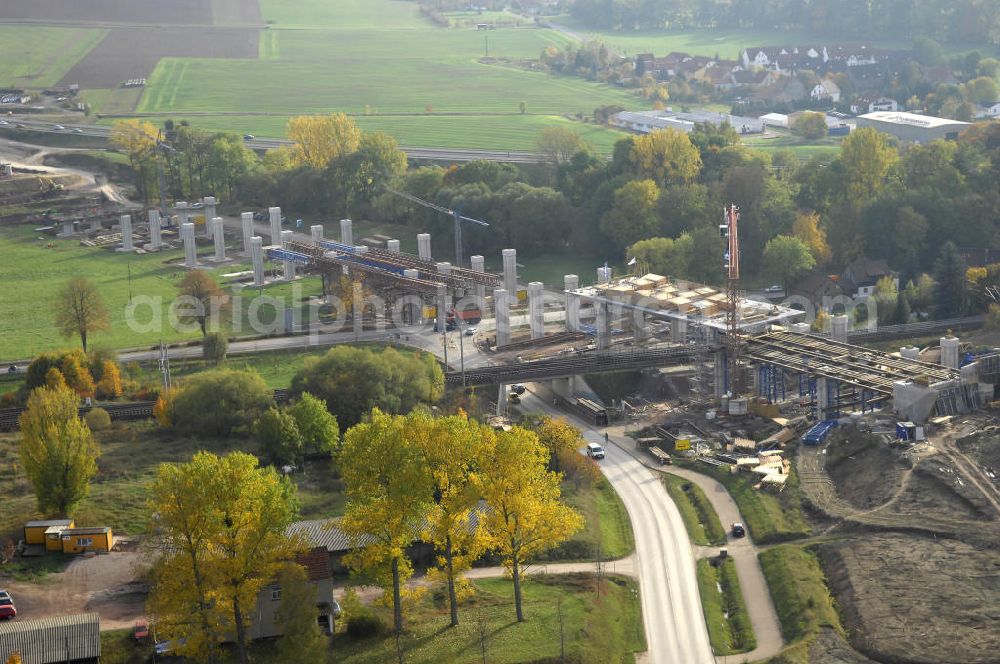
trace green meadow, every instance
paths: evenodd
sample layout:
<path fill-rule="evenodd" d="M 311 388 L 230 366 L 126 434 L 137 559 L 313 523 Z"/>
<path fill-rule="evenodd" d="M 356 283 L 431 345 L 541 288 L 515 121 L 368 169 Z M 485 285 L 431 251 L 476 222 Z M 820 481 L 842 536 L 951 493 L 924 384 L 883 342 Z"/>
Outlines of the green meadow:
<path fill-rule="evenodd" d="M 3 44 L 4 57 L 0 58 L 0 87 L 27 87 L 36 88 L 54 85 L 107 34 L 107 30 L 78 28 L 13 25 L 0 25 L 0 44 Z"/>

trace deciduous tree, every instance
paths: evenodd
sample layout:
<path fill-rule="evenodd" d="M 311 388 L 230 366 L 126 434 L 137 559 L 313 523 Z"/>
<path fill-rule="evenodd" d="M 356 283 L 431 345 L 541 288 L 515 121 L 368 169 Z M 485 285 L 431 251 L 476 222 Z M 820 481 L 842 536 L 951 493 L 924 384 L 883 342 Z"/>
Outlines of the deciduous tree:
<path fill-rule="evenodd" d="M 415 444 L 408 417 L 387 415 L 376 408 L 371 413 L 370 421 L 356 425 L 347 431 L 339 460 L 347 495 L 345 514 L 339 525 L 342 530 L 361 545 L 346 556 L 345 561 L 352 569 L 367 574 L 377 585 L 391 590 L 395 632 L 399 634 L 403 630 L 402 586 L 412 573 L 412 566 L 405 553 L 406 548 L 419 537 L 420 524 L 433 507 L 432 480 L 420 448 Z"/>
<path fill-rule="evenodd" d="M 634 170 L 640 177 L 651 178 L 661 187 L 693 180 L 699 174 L 702 164 L 699 151 L 686 133 L 672 129 L 654 131 L 634 139 L 629 158 Z"/>
<path fill-rule="evenodd" d="M 770 240 L 765 247 L 763 259 L 764 271 L 775 279 L 781 281 L 787 293 L 788 283 L 796 277 L 812 269 L 815 265 L 815 261 L 806 244 L 797 237 L 780 235 Z"/>
<path fill-rule="evenodd" d="M 438 575 L 444 578 L 448 591 L 452 626 L 458 625 L 458 601 L 470 592 L 469 584 L 462 574 L 483 551 L 484 541 L 481 531 L 472 527 L 472 516 L 481 498 L 475 481 L 477 460 L 481 450 L 492 445 L 493 430 L 460 414 L 436 419 L 419 414 L 409 415 L 410 427 L 417 445 L 421 448 L 425 463 L 430 474 L 434 501 L 428 513 L 429 530 L 424 537 L 433 543 L 438 553 Z"/>
<path fill-rule="evenodd" d="M 294 419 L 302 439 L 303 454 L 330 454 L 336 451 L 340 437 L 337 419 L 329 411 L 325 402 L 308 393 L 303 393 L 295 404 L 289 408 L 288 412 Z"/>
<path fill-rule="evenodd" d="M 816 112 L 806 111 L 793 122 L 791 129 L 793 133 L 805 139 L 814 140 L 822 138 L 827 135 L 828 128 L 826 122 L 825 114 Z"/>
<path fill-rule="evenodd" d="M 581 151 L 588 152 L 593 148 L 576 132 L 565 127 L 557 126 L 551 126 L 543 129 L 535 139 L 535 146 L 539 153 L 545 155 L 548 161 L 558 166 L 567 162 L 576 154 Z"/>
<path fill-rule="evenodd" d="M 249 427 L 273 402 L 273 394 L 258 373 L 251 371 L 240 371 L 228 369 L 214 369 L 185 378 L 173 400 L 173 424 L 179 431 L 195 434 L 227 436 L 237 427 Z"/>
<path fill-rule="evenodd" d="M 614 206 L 601 220 L 601 229 L 604 234 L 613 239 L 618 246 L 623 248 L 637 241 L 649 238 L 657 232 L 659 225 L 659 220 L 656 213 L 660 190 L 652 179 L 630 181 L 614 192 Z"/>
<path fill-rule="evenodd" d="M 260 441 L 265 452 L 271 461 L 277 465 L 296 464 L 300 462 L 303 450 L 302 437 L 295 419 L 287 413 L 272 406 L 256 420 L 254 427 L 254 433 Z"/>
<path fill-rule="evenodd" d="M 642 268 L 657 274 L 683 277 L 688 275 L 688 261 L 690 257 L 692 241 L 690 236 L 686 233 L 675 239 L 670 238 L 654 237 L 634 243 L 628 250 L 627 254 L 636 258 Z"/>
<path fill-rule="evenodd" d="M 967 301 L 966 265 L 954 244 L 947 241 L 943 246 L 939 256 L 934 265 L 934 278 L 937 284 L 935 294 L 938 318 L 946 318 L 960 316 L 964 313 Z"/>
<path fill-rule="evenodd" d="M 792 235 L 806 244 L 817 265 L 824 265 L 828 263 L 831 257 L 831 250 L 827 240 L 826 232 L 820 226 L 820 218 L 818 213 L 812 212 L 797 212 L 792 227 Z"/>
<path fill-rule="evenodd" d="M 60 290 L 54 302 L 54 323 L 64 337 L 79 335 L 84 352 L 86 351 L 88 336 L 92 333 L 108 329 L 109 325 L 109 313 L 95 284 L 84 277 L 74 277 Z"/>
<path fill-rule="evenodd" d="M 871 127 L 863 127 L 853 132 L 843 141 L 839 160 L 843 166 L 844 192 L 847 201 L 854 205 L 861 206 L 873 200 L 885 189 L 888 177 L 898 160 L 898 151 L 891 145 L 889 136 Z"/>
<path fill-rule="evenodd" d="M 534 555 L 562 543 L 583 526 L 581 515 L 560 501 L 560 474 L 548 471 L 548 453 L 535 434 L 518 426 L 507 432 L 498 432 L 490 442 L 496 441 L 483 450 L 477 477 L 480 490 L 490 509 L 483 517 L 483 525 L 487 534 L 489 547 L 497 552 L 513 579 L 516 615 L 518 622 L 523 622 L 521 579 L 524 564 Z"/>
<path fill-rule="evenodd" d="M 187 272 L 178 285 L 178 297 L 174 304 L 178 320 L 185 325 L 197 324 L 204 338 L 211 324 L 218 325 L 223 317 L 231 310 L 230 299 L 210 274 L 201 270 L 192 270 Z"/>
<path fill-rule="evenodd" d="M 325 116 L 300 116 L 291 118 L 288 123 L 288 137 L 294 142 L 293 151 L 295 164 L 323 170 L 336 158 L 355 152 L 360 145 L 361 131 L 350 117 L 341 113 L 335 113 Z"/>
<path fill-rule="evenodd" d="M 323 664 L 327 661 L 326 652 L 326 639 L 317 623 L 316 602 L 316 591 L 310 583 L 305 569 L 297 563 L 288 563 L 282 568 L 279 578 L 281 593 L 280 605 L 277 615 L 277 624 L 284 630 L 277 647 L 278 653 L 282 661 L 289 663 L 314 664 Z"/>
<path fill-rule="evenodd" d="M 42 387 L 32 391 L 28 398 L 27 407 L 20 417 L 21 440 L 19 450 L 21 463 L 34 488 L 39 509 L 48 514 L 67 516 L 89 492 L 89 483 L 97 471 L 98 447 L 87 425 L 78 415 L 79 398 L 70 389 Z"/>

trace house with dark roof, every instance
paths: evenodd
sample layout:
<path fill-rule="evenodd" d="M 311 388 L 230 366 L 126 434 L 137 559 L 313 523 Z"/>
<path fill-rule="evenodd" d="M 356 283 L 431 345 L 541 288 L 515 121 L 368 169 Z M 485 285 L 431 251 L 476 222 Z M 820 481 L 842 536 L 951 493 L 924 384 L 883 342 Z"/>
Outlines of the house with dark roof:
<path fill-rule="evenodd" d="M 891 277 L 898 288 L 898 276 L 890 270 L 884 259 L 873 260 L 862 257 L 855 260 L 846 267 L 839 281 L 840 286 L 845 295 L 852 297 L 864 297 L 872 295 L 879 280 L 886 277 Z"/>
<path fill-rule="evenodd" d="M 975 116 L 978 119 L 990 119 L 1000 117 L 1000 101 L 994 101 L 990 102 L 981 102 L 978 107 Z"/>
<path fill-rule="evenodd" d="M 339 607 L 333 599 L 333 575 L 329 556 L 325 547 L 319 546 L 312 548 L 296 557 L 296 562 L 306 569 L 308 584 L 313 587 L 314 591 L 317 621 L 326 634 L 333 634 L 335 614 L 339 612 Z M 251 617 L 248 635 L 251 639 L 269 638 L 282 635 L 283 631 L 277 616 L 281 605 L 282 586 L 275 580 L 264 587 L 258 592 L 256 607 Z"/>
<path fill-rule="evenodd" d="M 833 298 L 844 294 L 836 279 L 828 275 L 814 271 L 788 284 L 787 295 L 790 297 L 795 296 L 804 298 L 817 307 L 822 307 L 827 298 Z"/>

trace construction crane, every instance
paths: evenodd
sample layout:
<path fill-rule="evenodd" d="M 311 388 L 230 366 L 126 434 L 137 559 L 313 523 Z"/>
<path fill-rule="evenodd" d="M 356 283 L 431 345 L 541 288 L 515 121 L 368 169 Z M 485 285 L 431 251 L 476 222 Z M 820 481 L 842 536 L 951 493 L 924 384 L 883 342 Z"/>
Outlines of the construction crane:
<path fill-rule="evenodd" d="M 158 160 L 158 182 L 160 215 L 169 225 L 169 215 L 167 214 L 166 199 L 166 182 L 164 162 L 171 155 L 178 151 L 168 144 L 165 139 L 162 130 L 158 130 L 155 146 L 155 151 L 160 153 L 162 158 Z"/>
<path fill-rule="evenodd" d="M 738 359 L 740 351 L 739 316 L 740 247 L 738 234 L 739 208 L 733 204 L 724 208 L 724 223 L 720 225 L 720 235 L 728 241 L 724 257 L 724 269 L 726 276 L 726 295 L 727 301 L 725 346 L 729 391 L 734 397 L 739 394 L 742 387 L 739 372 Z"/>
<path fill-rule="evenodd" d="M 486 227 L 491 225 L 486 222 L 461 215 L 459 210 L 452 210 L 444 207 L 424 200 L 411 194 L 386 187 L 386 190 L 393 194 L 424 207 L 428 208 L 453 217 L 454 221 L 455 263 L 455 267 L 463 267 L 463 252 L 462 233 L 461 226 L 462 222 L 467 222 Z"/>

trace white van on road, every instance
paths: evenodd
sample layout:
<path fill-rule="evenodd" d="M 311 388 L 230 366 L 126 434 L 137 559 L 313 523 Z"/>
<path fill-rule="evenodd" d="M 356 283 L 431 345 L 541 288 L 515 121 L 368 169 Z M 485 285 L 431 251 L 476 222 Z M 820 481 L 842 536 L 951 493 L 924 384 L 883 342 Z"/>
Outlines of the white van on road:
<path fill-rule="evenodd" d="M 587 456 L 596 459 L 601 459 L 605 458 L 605 452 L 604 448 L 600 445 L 596 443 L 588 443 L 586 447 L 586 452 Z"/>

